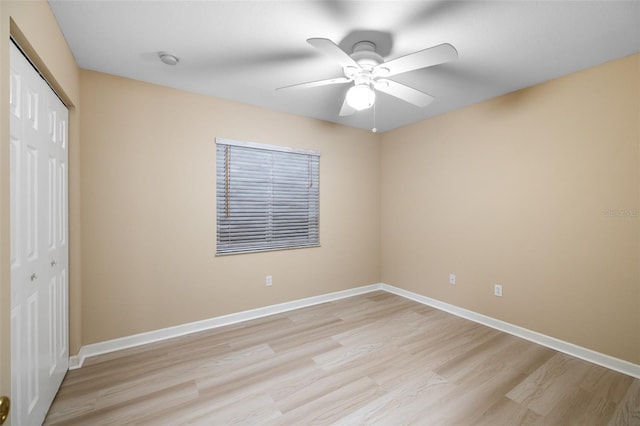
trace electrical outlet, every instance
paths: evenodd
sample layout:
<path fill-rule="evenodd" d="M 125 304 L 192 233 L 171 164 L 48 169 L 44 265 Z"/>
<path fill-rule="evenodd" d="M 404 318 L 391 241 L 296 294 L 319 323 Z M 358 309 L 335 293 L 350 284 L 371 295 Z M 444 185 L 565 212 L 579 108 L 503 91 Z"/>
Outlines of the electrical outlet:
<path fill-rule="evenodd" d="M 502 285 L 498 284 L 495 284 L 494 287 L 494 295 L 500 297 L 502 297 Z"/>
<path fill-rule="evenodd" d="M 456 278 L 455 274 L 450 274 L 449 278 L 449 282 L 451 285 L 455 285 L 456 283 Z"/>
<path fill-rule="evenodd" d="M 266 278 L 266 286 L 272 286 L 272 277 L 271 275 L 267 275 Z"/>

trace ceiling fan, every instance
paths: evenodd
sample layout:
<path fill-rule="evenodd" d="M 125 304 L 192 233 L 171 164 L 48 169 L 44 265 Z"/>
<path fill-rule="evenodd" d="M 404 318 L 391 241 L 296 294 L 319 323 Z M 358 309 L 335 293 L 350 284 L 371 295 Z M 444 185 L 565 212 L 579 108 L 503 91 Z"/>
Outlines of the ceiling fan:
<path fill-rule="evenodd" d="M 347 92 L 339 114 L 341 116 L 352 115 L 357 111 L 369 108 L 375 103 L 376 91 L 382 92 L 395 97 L 419 107 L 423 107 L 429 104 L 434 98 L 428 94 L 388 78 L 395 75 L 448 62 L 457 59 L 458 55 L 457 51 L 452 45 L 445 43 L 422 50 L 385 62 L 382 56 L 376 52 L 376 45 L 369 41 L 361 41 L 354 44 L 352 53 L 348 54 L 332 41 L 324 38 L 311 38 L 306 41 L 317 49 L 336 60 L 342 66 L 344 75 L 340 77 L 297 84 L 278 88 L 277 90 L 302 89 L 335 84 L 354 83 Z"/>

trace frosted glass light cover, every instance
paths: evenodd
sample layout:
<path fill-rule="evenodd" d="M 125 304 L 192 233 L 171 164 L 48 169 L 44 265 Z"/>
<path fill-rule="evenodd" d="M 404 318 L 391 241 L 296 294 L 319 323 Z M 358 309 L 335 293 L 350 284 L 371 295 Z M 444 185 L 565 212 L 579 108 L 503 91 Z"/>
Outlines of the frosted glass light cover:
<path fill-rule="evenodd" d="M 375 99 L 375 92 L 369 85 L 365 84 L 358 84 L 360 85 L 355 85 L 349 89 L 346 95 L 346 100 L 349 106 L 359 111 L 369 108 L 374 105 Z"/>

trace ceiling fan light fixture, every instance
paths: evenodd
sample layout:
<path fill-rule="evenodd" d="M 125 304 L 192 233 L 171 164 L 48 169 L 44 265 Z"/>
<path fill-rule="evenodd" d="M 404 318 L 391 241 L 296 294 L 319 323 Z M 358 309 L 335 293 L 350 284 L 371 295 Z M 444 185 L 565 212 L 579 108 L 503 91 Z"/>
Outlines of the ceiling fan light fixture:
<path fill-rule="evenodd" d="M 360 111 L 372 107 L 375 102 L 376 95 L 374 90 L 370 86 L 369 84 L 356 84 L 347 91 L 346 97 L 346 101 L 348 105 L 354 109 Z"/>

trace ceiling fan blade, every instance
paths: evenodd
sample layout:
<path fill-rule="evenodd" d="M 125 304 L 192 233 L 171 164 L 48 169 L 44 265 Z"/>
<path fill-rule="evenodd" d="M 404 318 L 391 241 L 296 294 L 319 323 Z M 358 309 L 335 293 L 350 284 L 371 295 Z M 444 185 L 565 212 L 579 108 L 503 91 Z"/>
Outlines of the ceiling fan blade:
<path fill-rule="evenodd" d="M 341 84 L 350 82 L 351 80 L 345 77 L 338 77 L 340 78 L 335 78 L 315 81 L 296 84 L 277 88 L 276 90 L 297 89 L 302 89 L 315 87 L 328 85 L 335 84 Z"/>
<path fill-rule="evenodd" d="M 352 115 L 357 111 L 349 105 L 346 100 L 346 96 L 345 95 L 345 99 L 342 105 L 339 115 L 340 117 Z"/>
<path fill-rule="evenodd" d="M 348 67 L 355 67 L 360 70 L 359 64 L 331 40 L 323 38 L 309 38 L 307 42 L 322 52 L 336 60 L 343 68 Z"/>
<path fill-rule="evenodd" d="M 434 97 L 428 94 L 392 80 L 382 79 L 378 79 L 374 84 L 375 89 L 379 91 L 395 97 L 417 106 L 420 107 L 424 107 L 433 101 Z"/>
<path fill-rule="evenodd" d="M 419 51 L 382 63 L 374 68 L 374 75 L 378 75 L 382 77 L 390 76 L 436 65 L 451 61 L 458 58 L 458 52 L 452 45 L 445 43 Z"/>

